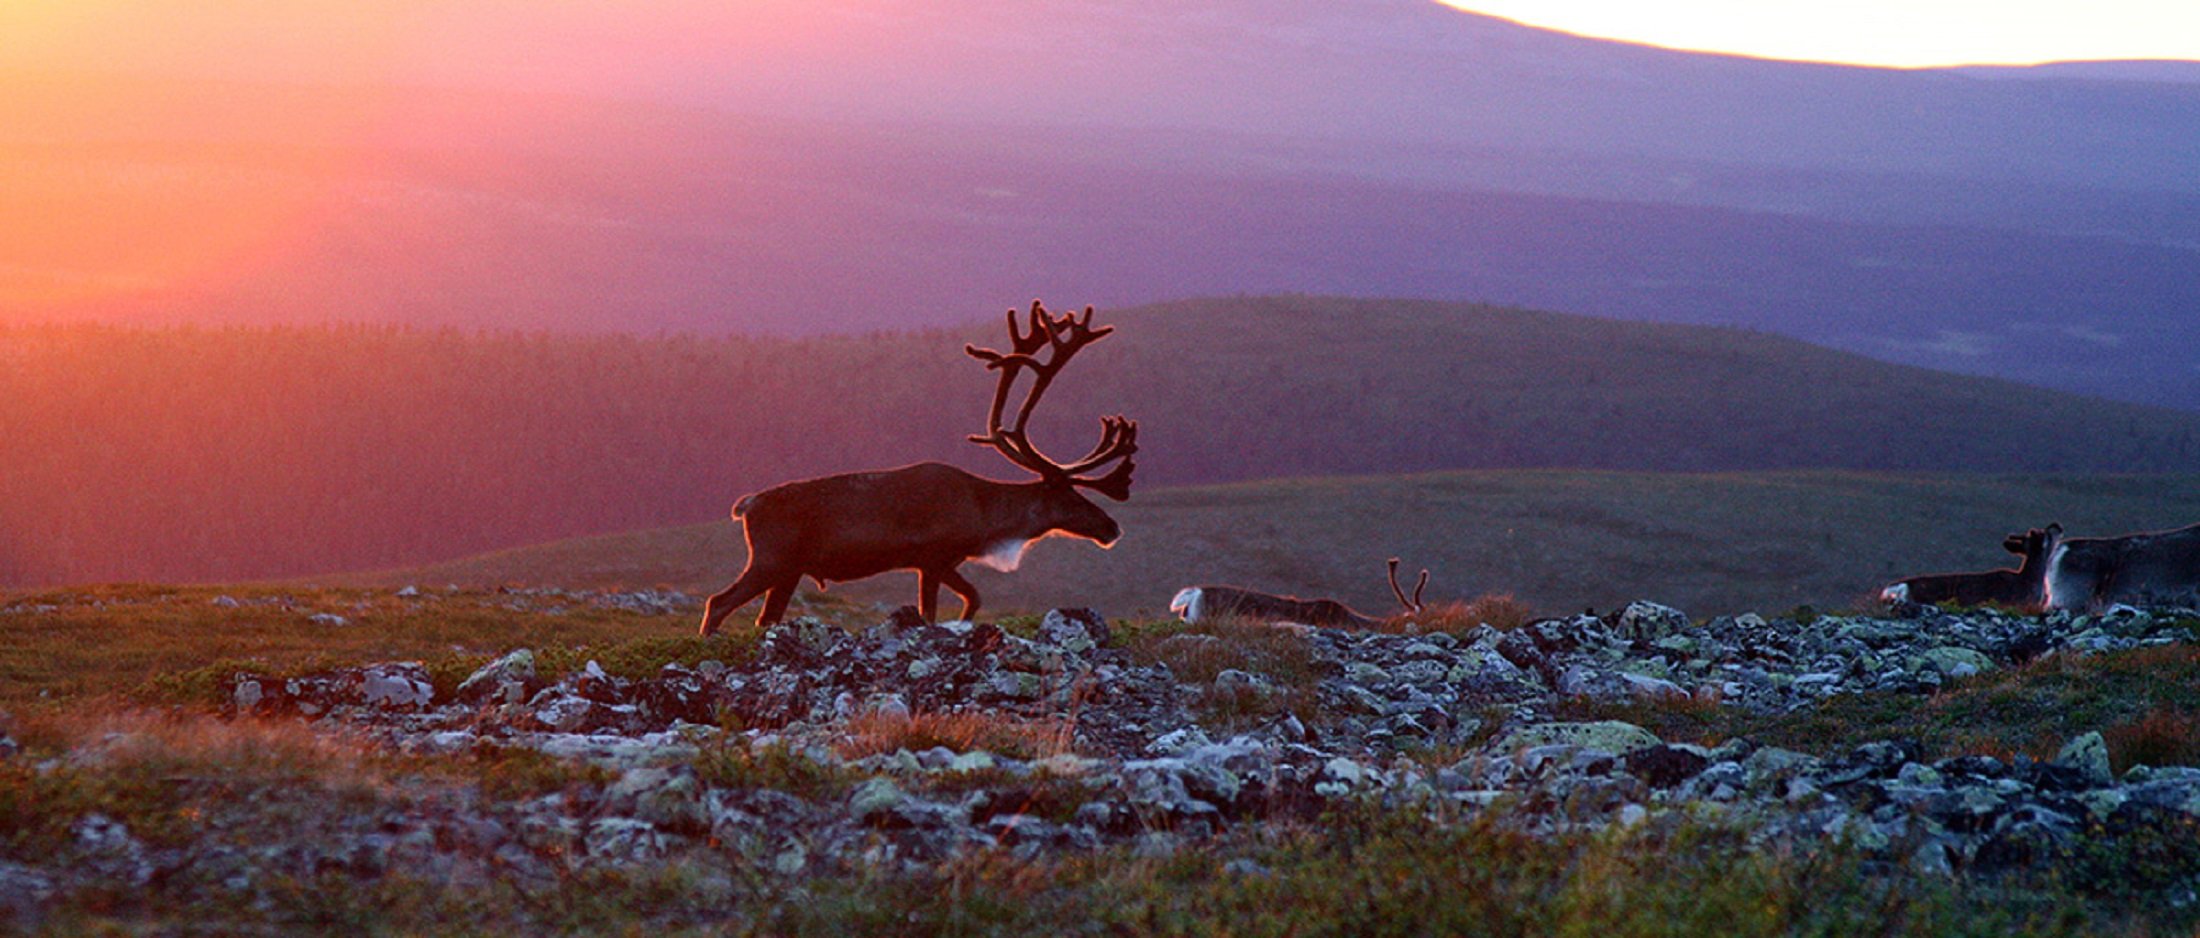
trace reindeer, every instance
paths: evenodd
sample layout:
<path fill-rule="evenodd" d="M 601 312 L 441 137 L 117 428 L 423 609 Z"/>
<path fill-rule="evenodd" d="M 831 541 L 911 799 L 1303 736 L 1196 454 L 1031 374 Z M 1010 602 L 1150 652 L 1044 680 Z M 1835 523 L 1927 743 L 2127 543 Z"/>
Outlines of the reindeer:
<path fill-rule="evenodd" d="M 2200 605 L 2200 524 L 2178 529 L 2102 538 L 2074 538 L 2062 541 L 2050 554 L 2045 581 L 2045 604 L 2051 610 L 2094 611 L 2116 603 Z"/>
<path fill-rule="evenodd" d="M 2004 549 L 2023 558 L 2017 570 L 2002 569 L 1980 572 L 1923 575 L 1902 579 L 1881 590 L 1881 600 L 1890 603 L 1905 601 L 1926 604 L 1949 602 L 1966 607 L 1994 603 L 2016 608 L 2037 608 L 2042 602 L 2050 554 L 2061 539 L 2062 529 L 2059 524 L 2050 524 L 2046 529 L 2034 528 L 2022 534 L 2009 534 L 2003 543 Z"/>
<path fill-rule="evenodd" d="M 700 632 L 710 637 L 729 613 L 763 594 L 759 628 L 779 621 L 803 576 L 811 577 L 819 587 L 899 569 L 914 569 L 919 574 L 918 611 L 927 622 L 936 618 L 938 588 L 944 584 L 963 600 L 962 619 L 972 618 L 980 607 L 978 591 L 956 568 L 971 559 L 1003 571 L 1015 570 L 1030 544 L 1058 533 L 1111 547 L 1122 535 L 1117 521 L 1076 490 L 1088 488 L 1118 502 L 1129 498 L 1138 424 L 1119 415 L 1102 418 L 1101 440 L 1085 457 L 1065 464 L 1045 456 L 1027 439 L 1027 418 L 1060 371 L 1079 350 L 1111 333 L 1113 327 L 1092 328 L 1093 308 L 1056 317 L 1035 300 L 1030 309 L 1028 331 L 1018 328 L 1016 309 L 1009 310 L 1010 352 L 966 346 L 965 351 L 999 373 L 984 434 L 968 437 L 1039 477 L 1029 482 L 997 482 L 942 463 L 926 462 L 889 470 L 828 476 L 779 485 L 739 499 L 731 515 L 744 524 L 749 563 L 732 585 L 707 599 Z M 1019 375 L 1028 370 L 1034 377 L 1011 423 L 1003 424 L 1007 403 Z M 1112 471 L 1091 475 L 1112 462 Z"/>
<path fill-rule="evenodd" d="M 1205 585 L 1183 588 L 1172 598 L 1170 611 L 1191 624 L 1208 618 L 1233 617 L 1272 622 L 1289 622 L 1322 627 L 1369 627 L 1380 624 L 1383 620 L 1358 613 L 1337 600 L 1322 598 L 1309 600 L 1229 586 Z M 1419 600 L 1428 580 L 1428 570 L 1423 570 L 1411 600 L 1407 599 L 1397 580 L 1398 558 L 1388 560 L 1391 588 L 1408 615 L 1415 614 L 1425 608 Z"/>

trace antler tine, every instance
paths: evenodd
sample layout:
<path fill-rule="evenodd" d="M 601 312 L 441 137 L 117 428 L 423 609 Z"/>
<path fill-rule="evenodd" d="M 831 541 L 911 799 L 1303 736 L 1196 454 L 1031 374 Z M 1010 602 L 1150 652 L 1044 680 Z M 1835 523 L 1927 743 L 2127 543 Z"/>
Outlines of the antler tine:
<path fill-rule="evenodd" d="M 1046 362 L 1038 362 L 1035 357 L 1027 357 L 1034 376 L 1034 381 L 1016 415 L 1014 429 L 1021 431 L 1026 427 L 1030 415 L 1054 378 L 1074 354 L 1085 346 L 1111 333 L 1114 327 L 1093 328 L 1089 325 L 1095 309 L 1088 305 L 1080 316 L 1066 313 L 1058 318 L 1049 315 L 1035 300 L 1033 311 L 1034 327 L 1052 353 Z"/>
<path fill-rule="evenodd" d="M 1061 467 L 1064 473 L 1073 476 L 1089 472 L 1108 462 L 1134 454 L 1137 450 L 1136 437 L 1138 424 L 1120 415 L 1102 418 L 1103 430 L 1101 439 L 1092 451 L 1073 463 Z"/>
<path fill-rule="evenodd" d="M 1397 579 L 1397 573 L 1401 560 L 1395 556 L 1387 560 L 1389 583 L 1398 601 L 1407 614 L 1419 613 L 1424 607 L 1420 599 L 1430 576 L 1426 567 L 1420 573 L 1416 587 L 1410 600 L 1406 596 Z"/>
<path fill-rule="evenodd" d="M 1009 394 L 1020 371 L 1028 366 L 1038 372 L 1042 366 L 1032 355 L 1053 342 L 1055 322 L 1038 300 L 1034 301 L 1028 313 L 1030 325 L 1028 333 L 1019 326 L 1017 309 L 1008 309 L 1006 316 L 1012 351 L 1007 353 L 966 343 L 965 353 L 987 363 L 987 368 L 1001 372 L 989 409 L 986 433 L 967 437 L 972 442 L 994 447 L 1019 466 L 1042 474 L 1048 468 L 1026 460 L 1038 456 L 1026 442 L 1018 446 L 1003 429 L 1001 423 Z M 1014 431 L 1019 437 L 1023 422 L 1020 416 Z"/>
<path fill-rule="evenodd" d="M 994 448 L 1014 464 L 1045 477 L 1093 487 L 1120 500 L 1127 497 L 1130 470 L 1127 457 L 1136 451 L 1136 424 L 1119 416 L 1104 418 L 1101 441 L 1083 458 L 1066 466 L 1044 455 L 1030 441 L 1026 432 L 1030 416 L 1058 373 L 1081 348 L 1113 332 L 1113 327 L 1093 327 L 1094 307 L 1087 305 L 1080 314 L 1053 314 L 1036 299 L 1020 324 L 1017 309 L 1007 313 L 1012 351 L 1004 352 L 966 344 L 966 352 L 1000 373 L 989 409 L 985 433 L 968 437 L 971 441 Z M 1012 420 L 1004 421 L 1008 399 L 1018 378 L 1027 368 L 1034 377 Z M 1127 462 L 1099 480 L 1073 478 L 1120 458 Z"/>

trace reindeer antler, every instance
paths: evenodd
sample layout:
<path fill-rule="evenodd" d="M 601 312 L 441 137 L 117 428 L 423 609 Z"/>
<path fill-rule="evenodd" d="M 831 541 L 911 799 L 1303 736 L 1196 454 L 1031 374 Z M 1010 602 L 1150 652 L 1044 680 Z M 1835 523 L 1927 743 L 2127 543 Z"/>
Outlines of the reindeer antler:
<path fill-rule="evenodd" d="M 1019 327 L 1016 309 L 1007 312 L 1011 351 L 1007 353 L 966 344 L 966 352 L 1001 373 L 989 408 L 986 433 L 968 437 L 972 442 L 992 447 L 1013 463 L 1046 478 L 1089 488 L 1118 501 L 1127 499 L 1136 449 L 1137 423 L 1119 415 L 1102 418 L 1103 430 L 1100 441 L 1085 457 L 1065 465 L 1040 453 L 1027 437 L 1026 424 L 1038 402 L 1062 368 L 1083 347 L 1113 332 L 1113 327 L 1092 328 L 1093 307 L 1087 306 L 1081 315 L 1052 315 L 1035 299 L 1028 314 L 1028 330 Z M 1008 399 L 1019 374 L 1028 368 L 1034 379 L 1010 425 L 1002 425 Z M 1123 461 L 1103 477 L 1088 478 L 1084 475 L 1118 459 Z"/>
<path fill-rule="evenodd" d="M 1401 560 L 1395 556 L 1387 560 L 1389 583 L 1400 604 L 1408 615 L 1419 613 L 1425 608 L 1421 600 L 1422 594 L 1429 579 L 1429 570 L 1425 568 L 1421 570 L 1412 598 L 1408 600 L 1398 582 L 1397 573 Z"/>

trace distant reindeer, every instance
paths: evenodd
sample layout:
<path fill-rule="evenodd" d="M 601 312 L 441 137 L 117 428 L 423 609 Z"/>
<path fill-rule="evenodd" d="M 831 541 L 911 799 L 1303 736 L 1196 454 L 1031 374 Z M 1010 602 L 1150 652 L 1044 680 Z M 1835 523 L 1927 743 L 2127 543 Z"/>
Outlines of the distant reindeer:
<path fill-rule="evenodd" d="M 744 523 L 749 563 L 732 586 L 708 598 L 699 632 L 712 636 L 729 613 L 764 594 L 758 626 L 779 622 L 802 577 L 811 577 L 820 587 L 898 569 L 915 569 L 919 575 L 919 613 L 928 621 L 936 617 L 938 589 L 943 583 L 963 599 L 962 619 L 974 617 L 980 605 L 978 591 L 956 568 L 972 559 L 1004 571 L 1014 570 L 1031 542 L 1059 533 L 1110 547 L 1122 534 L 1116 520 L 1076 490 L 1085 487 L 1120 502 L 1129 498 L 1138 424 L 1119 415 L 1103 418 L 1100 442 L 1083 458 L 1064 464 L 1044 456 L 1026 437 L 1027 418 L 1059 372 L 1079 350 L 1110 333 L 1113 327 L 1093 328 L 1091 306 L 1079 316 L 1051 314 L 1036 300 L 1030 307 L 1028 332 L 1018 328 L 1016 309 L 1008 312 L 1011 352 L 966 346 L 966 352 L 1000 373 L 984 434 L 969 437 L 1039 477 L 1019 484 L 985 479 L 943 463 L 927 462 L 890 470 L 837 475 L 782 484 L 739 499 L 731 515 Z M 1010 424 L 1002 423 L 1007 401 L 1020 374 L 1028 369 L 1034 378 Z M 1090 474 L 1120 459 L 1104 476 Z"/>
<path fill-rule="evenodd" d="M 2044 528 L 2034 528 L 2022 534 L 2009 534 L 2003 543 L 2004 549 L 2023 558 L 2019 568 L 1977 572 L 1924 575 L 1907 578 L 1889 585 L 1880 592 L 1882 600 L 1890 603 L 1904 601 L 1926 604 L 1949 603 L 1964 606 L 1976 606 L 1991 603 L 2022 609 L 2038 608 L 2043 601 L 2050 554 L 2061 539 L 2062 529 L 2058 523 Z"/>
<path fill-rule="evenodd" d="M 1266 593 L 1232 586 L 1204 585 L 1183 588 L 1173 598 L 1169 609 L 1187 622 L 1196 623 L 1204 619 L 1230 617 L 1273 622 L 1289 622 L 1322 627 L 1368 627 L 1380 624 L 1382 620 L 1360 614 L 1337 600 L 1323 598 L 1309 599 Z M 1408 614 L 1421 611 L 1420 596 L 1427 583 L 1428 573 L 1424 568 L 1411 600 L 1407 599 L 1396 578 L 1398 558 L 1388 560 L 1391 588 Z"/>
<path fill-rule="evenodd" d="M 2094 611 L 2116 603 L 2200 606 L 2200 524 L 2178 529 L 2101 538 L 2073 538 L 2062 541 L 2050 554 L 2045 585 L 2047 608 L 2055 610 Z"/>

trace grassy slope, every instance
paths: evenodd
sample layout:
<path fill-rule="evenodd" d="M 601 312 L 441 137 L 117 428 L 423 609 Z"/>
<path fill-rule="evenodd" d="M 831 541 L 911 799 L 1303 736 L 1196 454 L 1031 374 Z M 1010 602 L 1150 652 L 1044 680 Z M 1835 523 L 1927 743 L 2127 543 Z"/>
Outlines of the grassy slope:
<path fill-rule="evenodd" d="M 1637 598 L 1654 598 L 1702 616 L 1748 610 L 1783 611 L 1799 604 L 1842 607 L 1863 603 L 1885 581 L 1914 573 L 2015 564 L 1998 546 L 2004 533 L 2057 520 L 2081 536 L 2180 525 L 2200 517 L 2200 476 L 2067 477 L 1882 474 L 1825 471 L 1711 474 L 1500 471 L 1277 481 L 1145 491 L 1114 511 L 1128 533 L 1112 552 L 1073 542 L 1042 543 L 1012 576 L 969 565 L 992 613 L 1089 604 L 1114 616 L 1161 612 L 1176 588 L 1195 583 L 1233 583 L 1276 592 L 1336 596 L 1368 612 L 1391 610 L 1381 564 L 1390 555 L 1433 570 L 1430 600 L 1508 592 L 1548 613 L 1610 607 Z M 719 589 L 744 560 L 739 527 L 724 521 L 561 542 L 423 568 L 331 578 L 354 583 L 488 584 L 507 583 Z M 914 575 L 893 574 L 833 588 L 834 595 L 902 604 L 914 595 Z"/>
<path fill-rule="evenodd" d="M 1002 343 L 999 319 L 958 331 L 813 340 L 468 335 L 377 330 L 184 331 L 0 328 L 0 586 L 130 580 L 233 580 L 412 564 L 592 533 L 719 519 L 739 494 L 793 478 L 940 458 L 1006 476 L 1007 464 L 962 439 L 980 427 L 991 380 L 962 350 L 963 342 Z M 1454 303 L 1293 296 L 1215 299 L 1101 313 L 1119 332 L 1082 356 L 1035 416 L 1034 437 L 1054 453 L 1084 452 L 1100 414 L 1121 412 L 1141 421 L 1141 490 L 1275 478 L 1548 467 L 1675 471 L 1748 471 L 1801 468 L 2010 473 L 2187 472 L 2200 463 L 2200 414 L 2144 408 L 1884 363 L 1740 330 L 1633 323 Z"/>

